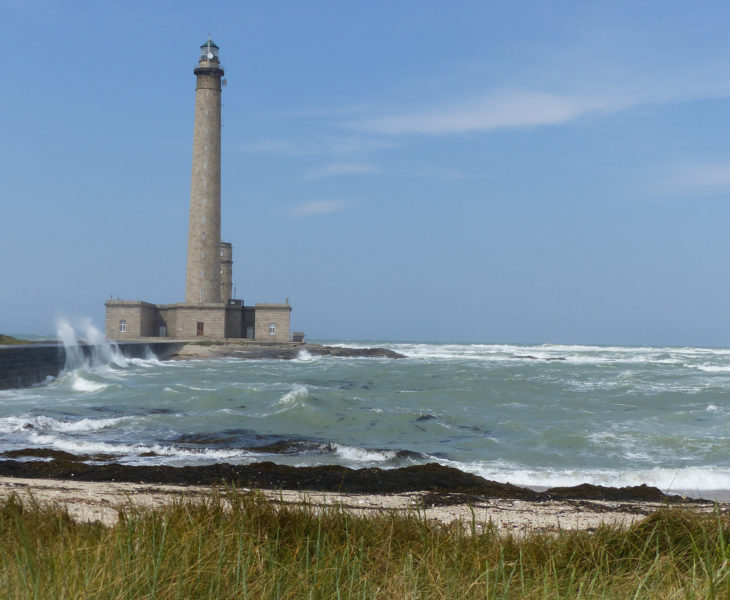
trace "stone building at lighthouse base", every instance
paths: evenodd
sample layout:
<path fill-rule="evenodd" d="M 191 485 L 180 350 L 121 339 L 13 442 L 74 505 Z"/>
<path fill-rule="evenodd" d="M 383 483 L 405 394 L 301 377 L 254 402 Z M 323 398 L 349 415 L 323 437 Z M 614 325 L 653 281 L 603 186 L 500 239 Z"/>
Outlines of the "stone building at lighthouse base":
<path fill-rule="evenodd" d="M 290 342 L 290 319 L 291 307 L 289 303 L 258 303 L 252 306 L 244 306 L 242 300 L 232 299 L 225 303 L 198 304 L 194 305 L 184 303 L 168 304 L 157 304 L 136 300 L 109 300 L 105 302 L 106 312 L 105 332 L 108 339 L 123 340 L 151 337 L 186 339 L 200 337 L 216 339 L 233 338 L 242 338 L 260 342 Z"/>

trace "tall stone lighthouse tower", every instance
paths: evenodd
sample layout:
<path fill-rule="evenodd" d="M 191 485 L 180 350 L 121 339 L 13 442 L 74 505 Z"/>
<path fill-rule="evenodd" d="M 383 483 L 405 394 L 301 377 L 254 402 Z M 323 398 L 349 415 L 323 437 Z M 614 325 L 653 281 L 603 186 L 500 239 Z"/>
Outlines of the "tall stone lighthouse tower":
<path fill-rule="evenodd" d="M 202 45 L 199 60 L 194 72 L 196 76 L 196 92 L 186 278 L 185 303 L 157 304 L 136 300 L 106 300 L 106 334 L 109 339 L 126 340 L 153 337 L 188 339 L 201 336 L 213 339 L 248 338 L 260 342 L 290 342 L 290 314 L 292 309 L 287 299 L 286 303 L 260 303 L 244 305 L 243 300 L 232 297 L 232 243 L 221 242 L 221 84 L 225 85 L 224 72 L 219 61 L 219 48 L 210 38 Z"/>
<path fill-rule="evenodd" d="M 186 304 L 198 304 L 221 303 L 221 259 L 220 254 L 221 232 L 221 79 L 224 73 L 219 61 L 219 47 L 210 39 L 202 47 L 198 65 L 194 70 L 197 80 L 194 125 L 193 152 L 186 282 Z"/>

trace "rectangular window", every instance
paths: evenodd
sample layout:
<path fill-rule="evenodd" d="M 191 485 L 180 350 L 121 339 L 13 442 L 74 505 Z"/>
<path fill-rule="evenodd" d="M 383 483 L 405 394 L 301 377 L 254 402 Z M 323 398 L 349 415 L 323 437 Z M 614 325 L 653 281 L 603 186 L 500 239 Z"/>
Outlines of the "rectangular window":
<path fill-rule="evenodd" d="M 119 329 L 120 333 L 122 333 L 126 332 L 126 320 L 120 320 L 119 323 Z"/>
<path fill-rule="evenodd" d="M 275 335 L 276 331 L 276 328 L 275 323 L 271 322 L 269 325 L 269 331 L 270 335 Z"/>
<path fill-rule="evenodd" d="M 197 322 L 197 336 L 203 336 L 204 334 L 204 322 Z"/>

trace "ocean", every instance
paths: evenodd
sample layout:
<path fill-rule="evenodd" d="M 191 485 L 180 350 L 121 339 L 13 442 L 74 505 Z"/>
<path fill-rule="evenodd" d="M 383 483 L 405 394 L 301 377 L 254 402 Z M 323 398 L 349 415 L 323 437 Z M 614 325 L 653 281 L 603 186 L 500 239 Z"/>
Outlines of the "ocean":
<path fill-rule="evenodd" d="M 181 466 L 225 462 L 239 464 L 267 461 L 297 466 L 337 464 L 355 468 L 371 467 L 390 468 L 435 462 L 495 480 L 525 486 L 564 486 L 585 483 L 615 486 L 646 484 L 668 491 L 730 490 L 730 349 L 606 346 L 350 342 L 333 345 L 389 348 L 407 356 L 403 359 L 313 357 L 303 350 L 295 360 L 249 360 L 229 359 L 170 361 L 127 359 L 113 351 L 101 353 L 94 364 L 76 362 L 53 380 L 31 388 L 0 391 L 0 452 L 29 448 L 45 448 L 86 455 L 89 462 Z"/>

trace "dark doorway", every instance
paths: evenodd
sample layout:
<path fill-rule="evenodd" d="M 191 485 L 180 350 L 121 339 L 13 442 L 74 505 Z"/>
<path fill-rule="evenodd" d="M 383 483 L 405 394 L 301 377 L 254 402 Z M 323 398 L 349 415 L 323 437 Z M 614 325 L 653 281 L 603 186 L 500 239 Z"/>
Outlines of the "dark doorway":
<path fill-rule="evenodd" d="M 197 336 L 203 336 L 204 334 L 204 322 L 197 322 Z"/>

